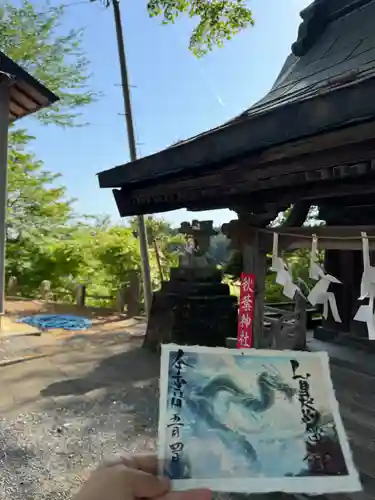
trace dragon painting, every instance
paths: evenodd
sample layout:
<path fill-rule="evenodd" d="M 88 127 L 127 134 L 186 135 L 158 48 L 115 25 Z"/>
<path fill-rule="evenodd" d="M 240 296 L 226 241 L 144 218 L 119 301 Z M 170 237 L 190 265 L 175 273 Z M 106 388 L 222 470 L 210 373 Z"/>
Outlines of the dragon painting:
<path fill-rule="evenodd" d="M 228 426 L 225 422 L 225 416 L 219 415 L 215 408 L 215 400 L 221 392 L 226 394 L 226 406 L 228 410 L 231 403 L 238 404 L 253 417 L 270 409 L 275 403 L 276 392 L 280 392 L 291 402 L 296 391 L 289 385 L 285 381 L 275 367 L 264 367 L 257 377 L 257 383 L 259 390 L 259 396 L 247 392 L 234 381 L 229 375 L 223 374 L 212 377 L 202 387 L 193 386 L 187 395 L 186 402 L 190 410 L 196 417 L 194 426 L 204 422 L 212 430 L 216 431 L 217 436 L 229 449 L 236 445 L 243 449 L 244 455 L 254 471 L 259 467 L 256 450 L 243 433 Z"/>

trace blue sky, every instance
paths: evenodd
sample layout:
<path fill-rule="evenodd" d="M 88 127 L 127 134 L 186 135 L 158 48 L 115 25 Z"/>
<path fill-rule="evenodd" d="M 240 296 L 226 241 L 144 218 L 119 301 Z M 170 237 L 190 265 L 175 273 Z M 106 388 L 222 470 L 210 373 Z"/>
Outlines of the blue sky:
<path fill-rule="evenodd" d="M 129 72 L 132 88 L 133 109 L 139 156 L 144 156 L 163 149 L 175 141 L 187 138 L 222 123 L 250 106 L 267 92 L 276 78 L 296 36 L 300 22 L 299 11 L 311 2 L 307 0 L 251 0 L 256 25 L 233 39 L 222 49 L 218 49 L 198 61 L 187 49 L 189 37 L 193 24 L 191 20 L 182 18 L 173 26 L 162 26 L 159 20 L 149 19 L 146 10 L 146 0 L 124 0 L 121 5 Z M 110 190 L 99 190 L 96 174 L 100 171 L 127 162 L 129 158 L 121 92 L 119 70 L 112 9 L 106 10 L 98 4 L 82 3 L 77 0 L 78 4 L 68 7 L 64 28 L 85 27 L 84 45 L 92 65 L 91 87 L 105 94 L 101 100 L 84 109 L 84 120 L 90 123 L 84 128 L 62 129 L 52 126 L 41 126 L 31 117 L 22 122 L 37 138 L 33 145 L 33 150 L 39 159 L 44 160 L 45 168 L 62 174 L 62 181 L 67 187 L 70 196 L 77 198 L 76 209 L 82 213 L 107 214 L 118 221 L 117 209 Z M 211 212 L 191 213 L 182 210 L 162 215 L 175 224 L 193 217 L 204 219 L 213 218 L 216 224 L 231 219 L 231 212 L 223 210 Z"/>

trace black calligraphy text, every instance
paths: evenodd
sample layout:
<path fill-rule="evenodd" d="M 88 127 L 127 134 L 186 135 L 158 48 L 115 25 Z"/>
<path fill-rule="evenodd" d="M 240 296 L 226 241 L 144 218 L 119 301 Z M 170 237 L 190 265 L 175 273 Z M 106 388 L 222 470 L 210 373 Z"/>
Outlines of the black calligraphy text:
<path fill-rule="evenodd" d="M 297 381 L 299 386 L 298 391 L 298 397 L 301 407 L 301 422 L 304 424 L 307 436 L 307 441 L 306 445 L 307 451 L 307 455 L 305 458 L 315 471 L 324 470 L 325 466 L 322 460 L 325 457 L 322 457 L 318 450 L 323 437 L 323 432 L 321 426 L 321 413 L 316 409 L 314 399 L 310 393 L 310 385 L 309 380 L 312 374 L 308 373 L 302 374 L 299 372 L 300 364 L 297 360 L 291 359 L 290 361 L 293 375 L 292 378 Z"/>
<path fill-rule="evenodd" d="M 182 374 L 183 367 L 192 367 L 184 360 L 184 351 L 179 348 L 172 363 L 172 367 L 174 370 L 172 377 L 172 395 L 170 401 L 170 405 L 174 411 L 167 427 L 171 429 L 171 433 L 172 441 L 169 447 L 171 451 L 173 461 L 178 461 L 184 448 L 184 445 L 181 440 L 181 430 L 184 426 L 181 416 L 181 410 L 183 406 L 184 398 L 184 387 L 187 383 Z"/>

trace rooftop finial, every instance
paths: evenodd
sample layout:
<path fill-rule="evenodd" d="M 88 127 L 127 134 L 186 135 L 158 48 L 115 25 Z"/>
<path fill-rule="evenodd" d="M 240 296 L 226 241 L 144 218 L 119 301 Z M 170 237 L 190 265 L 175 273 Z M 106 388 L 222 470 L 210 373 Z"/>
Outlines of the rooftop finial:
<path fill-rule="evenodd" d="M 292 46 L 292 53 L 298 57 L 305 55 L 317 41 L 324 31 L 329 21 L 327 9 L 327 0 L 316 0 L 301 12 L 300 15 L 303 21 L 299 28 L 297 41 Z"/>
<path fill-rule="evenodd" d="M 316 0 L 302 11 L 300 15 L 303 21 L 299 28 L 297 41 L 292 46 L 292 51 L 295 56 L 300 57 L 306 54 L 320 38 L 329 23 L 349 14 L 358 9 L 372 2 L 374 0 Z"/>

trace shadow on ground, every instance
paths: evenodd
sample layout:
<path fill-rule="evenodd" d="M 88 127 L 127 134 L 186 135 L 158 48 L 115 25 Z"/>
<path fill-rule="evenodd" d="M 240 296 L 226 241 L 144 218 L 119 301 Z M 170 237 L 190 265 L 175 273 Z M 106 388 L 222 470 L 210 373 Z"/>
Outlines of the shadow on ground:
<path fill-rule="evenodd" d="M 87 372 L 84 376 L 53 383 L 41 391 L 41 396 L 45 398 L 43 406 L 48 412 L 52 409 L 68 420 L 80 421 L 82 435 L 92 436 L 98 432 L 122 434 L 120 441 L 132 443 L 130 448 L 142 450 L 154 448 L 157 422 L 159 385 L 159 357 L 142 348 L 138 345 L 124 352 L 113 354 L 101 360 L 91 371 Z"/>
<path fill-rule="evenodd" d="M 68 350 L 54 358 L 53 365 L 61 371 L 76 370 L 78 374 L 73 378 L 42 385 L 38 390 L 39 398 L 27 411 L 16 418 L 0 419 L 0 449 L 10 457 L 5 466 L 0 454 L 0 500 L 64 500 L 71 498 L 86 473 L 104 459 L 119 454 L 154 450 L 157 425 L 159 373 L 159 357 L 141 348 L 139 338 L 136 342 L 118 342 L 116 346 L 105 351 L 100 342 L 94 346 L 86 344 L 86 349 L 77 341 L 79 356 L 75 357 L 76 349 Z M 21 373 L 14 373 L 21 386 L 40 372 L 41 380 L 45 375 L 41 366 L 37 366 L 27 373 L 22 383 Z M 118 349 L 115 353 L 110 349 Z"/>
<path fill-rule="evenodd" d="M 158 377 L 159 369 L 159 360 L 157 356 L 138 346 L 136 348 L 112 355 L 101 360 L 95 368 L 82 377 L 56 382 L 49 385 L 40 392 L 43 397 L 56 397 L 72 395 L 83 395 L 92 391 L 99 389 L 116 386 L 125 387 L 131 383 L 148 380 Z"/>

